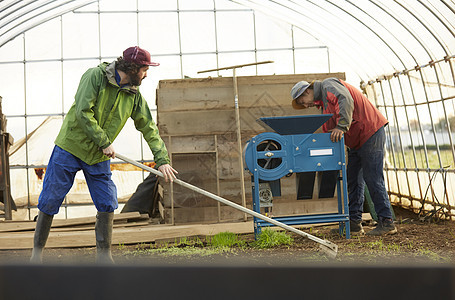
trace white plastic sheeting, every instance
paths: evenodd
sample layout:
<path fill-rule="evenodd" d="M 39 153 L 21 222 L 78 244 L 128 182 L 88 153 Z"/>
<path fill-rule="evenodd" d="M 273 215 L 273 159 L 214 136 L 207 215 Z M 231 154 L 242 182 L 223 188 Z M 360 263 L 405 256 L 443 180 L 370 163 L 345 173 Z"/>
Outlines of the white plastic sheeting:
<path fill-rule="evenodd" d="M 66 1 L 32 0 L 5 0 L 0 2 L 0 47 L 24 32 L 56 17 L 97 1 L 90 0 L 80 1 Z"/>
<path fill-rule="evenodd" d="M 271 17 L 287 22 L 303 30 L 327 46 L 336 53 L 336 59 L 342 60 L 364 81 L 436 60 L 453 54 L 455 47 L 455 3 L 450 0 L 433 0 L 429 1 L 401 0 L 397 1 L 385 0 L 363 0 L 359 1 L 337 0 L 300 0 L 296 1 L 280 0 L 257 0 L 253 1 L 235 0 L 233 2 L 266 14 Z M 176 9 L 210 9 L 230 7 L 228 1 L 193 1 L 189 4 L 184 1 L 150 1 L 143 0 L 115 1 L 58 1 L 38 0 L 30 1 L 6 0 L 0 2 L 0 48 L 8 42 L 23 33 L 49 20 L 95 2 L 110 11 L 138 11 L 142 8 L 146 11 L 154 7 L 162 11 Z"/>
<path fill-rule="evenodd" d="M 265 0 L 249 1 L 240 0 L 236 2 L 263 12 L 270 16 L 287 21 L 310 34 L 325 44 L 337 54 L 337 59 L 345 61 L 347 66 L 353 68 L 360 78 L 365 81 L 423 64 L 452 55 L 455 48 L 455 20 L 454 16 L 455 4 L 451 1 L 383 1 L 364 0 L 358 1 L 332 0 L 316 1 L 309 0 L 289 1 L 281 0 L 269 1 Z"/>

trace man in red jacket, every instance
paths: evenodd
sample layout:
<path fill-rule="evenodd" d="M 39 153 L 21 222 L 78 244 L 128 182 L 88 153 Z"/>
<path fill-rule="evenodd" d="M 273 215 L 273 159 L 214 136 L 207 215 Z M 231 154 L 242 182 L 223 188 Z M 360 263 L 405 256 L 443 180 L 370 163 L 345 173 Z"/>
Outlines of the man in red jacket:
<path fill-rule="evenodd" d="M 345 143 L 348 148 L 348 159 L 347 174 L 348 180 L 350 227 L 352 233 L 364 234 L 364 230 L 361 225 L 364 200 L 364 194 L 365 182 L 369 190 L 378 218 L 378 224 L 375 229 L 367 233 L 367 235 L 376 235 L 395 234 L 397 230 L 393 222 L 389 198 L 385 187 L 383 171 L 383 163 L 385 140 L 385 134 L 384 127 L 388 122 L 375 106 L 357 89 L 343 81 L 335 78 L 329 78 L 322 81 L 315 81 L 311 83 L 300 81 L 291 89 L 292 103 L 294 109 L 303 109 L 315 106 L 322 109 L 323 114 L 333 114 L 332 118 L 327 121 L 322 127 L 324 132 L 331 132 L 331 141 L 338 142 L 344 134 Z"/>

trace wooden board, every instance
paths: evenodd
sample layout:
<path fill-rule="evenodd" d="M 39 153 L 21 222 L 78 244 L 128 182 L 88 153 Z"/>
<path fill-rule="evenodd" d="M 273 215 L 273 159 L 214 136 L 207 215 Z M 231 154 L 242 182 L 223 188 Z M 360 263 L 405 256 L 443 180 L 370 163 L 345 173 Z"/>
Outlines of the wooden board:
<path fill-rule="evenodd" d="M 94 230 L 95 226 L 95 224 L 92 224 L 88 225 L 84 225 L 67 227 L 53 228 L 51 228 L 51 232 L 60 232 L 79 231 L 90 230 Z M 135 222 L 119 223 L 115 223 L 113 224 L 113 228 L 120 228 L 131 227 L 149 225 L 151 221 L 147 220 L 145 221 Z"/>
<path fill-rule="evenodd" d="M 213 110 L 234 109 L 234 98 L 233 81 L 232 77 L 209 77 L 207 78 L 200 78 L 176 80 L 160 80 L 157 92 L 157 104 L 159 112 L 183 111 L 196 110 Z M 237 77 L 239 104 L 240 109 L 251 107 L 258 107 L 266 105 L 290 105 L 290 91 L 293 85 L 299 81 L 304 80 L 310 82 L 314 80 L 321 80 L 330 77 L 336 77 L 341 79 L 345 79 L 345 73 L 319 73 L 317 74 L 275 75 L 263 76 L 241 76 Z"/>
<path fill-rule="evenodd" d="M 274 201 L 272 216 L 284 216 L 306 214 L 330 213 L 337 212 L 338 207 L 336 199 L 331 199 L 317 200 L 309 199 L 309 200 L 290 202 L 282 202 Z M 174 208 L 174 220 L 175 224 L 197 223 L 204 223 L 209 222 L 212 220 L 218 220 L 218 208 L 215 204 L 214 206 L 198 207 L 192 207 L 188 208 L 182 207 L 178 207 Z M 229 206 L 221 205 L 220 210 L 220 218 L 222 222 L 231 221 L 239 221 L 243 219 L 244 213 Z M 163 212 L 165 223 L 170 225 L 171 221 L 171 208 L 163 208 Z M 246 207 L 252 209 L 251 203 Z M 249 216 L 248 218 L 253 218 Z"/>
<path fill-rule="evenodd" d="M 3 222 L 0 222 L 0 232 L 25 231 L 31 230 L 35 230 L 36 222 L 30 221 L 7 221 Z M 95 224 L 96 220 L 96 217 L 86 217 L 66 219 L 57 219 L 53 220 L 52 224 L 52 228 L 77 226 L 82 225 Z M 114 214 L 114 223 L 121 221 L 132 220 L 147 219 L 150 217 L 147 215 L 141 214 L 138 212 L 127 212 L 129 213 Z"/>
<path fill-rule="evenodd" d="M 164 136 L 188 136 L 212 134 L 216 134 L 221 135 L 231 133 L 236 131 L 235 118 L 235 113 L 233 109 L 220 110 L 186 111 L 160 112 L 159 131 Z M 242 132 L 247 131 L 252 132 L 256 135 L 266 130 L 256 121 L 259 117 L 291 116 L 305 114 L 318 114 L 317 109 L 309 109 L 303 113 L 293 109 L 289 106 L 280 108 L 274 107 L 263 107 L 259 109 L 240 109 L 240 126 Z"/>
<path fill-rule="evenodd" d="M 195 153 L 214 152 L 217 150 L 215 146 L 215 140 L 214 135 L 207 135 L 177 136 L 173 136 L 171 141 L 169 136 L 164 136 L 163 134 L 162 138 L 171 153 Z"/>
<path fill-rule="evenodd" d="M 225 223 L 202 225 L 182 225 L 178 226 L 164 225 L 158 225 L 138 226 L 131 228 L 114 228 L 112 245 L 126 244 L 147 243 L 159 240 L 172 238 L 187 237 L 202 235 L 207 236 L 227 231 L 240 234 L 253 232 L 253 226 L 252 222 L 243 222 L 239 223 Z M 82 247 L 91 247 L 95 246 L 95 233 L 92 229 L 85 231 L 59 232 L 50 232 L 46 247 L 47 248 Z M 0 250 L 25 249 L 31 249 L 33 246 L 33 232 L 9 232 L 7 233 L 0 233 Z"/>

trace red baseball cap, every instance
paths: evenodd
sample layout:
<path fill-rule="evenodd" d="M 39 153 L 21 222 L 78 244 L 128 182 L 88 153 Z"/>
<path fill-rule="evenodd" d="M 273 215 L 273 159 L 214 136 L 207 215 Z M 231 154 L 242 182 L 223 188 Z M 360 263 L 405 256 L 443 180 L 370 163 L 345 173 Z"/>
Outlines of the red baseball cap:
<path fill-rule="evenodd" d="M 137 46 L 133 46 L 135 47 L 130 47 L 126 49 L 123 53 L 123 59 L 126 61 L 138 64 L 139 65 L 155 66 L 159 66 L 160 64 L 155 62 L 151 62 L 151 56 L 149 52 L 148 51 Z"/>

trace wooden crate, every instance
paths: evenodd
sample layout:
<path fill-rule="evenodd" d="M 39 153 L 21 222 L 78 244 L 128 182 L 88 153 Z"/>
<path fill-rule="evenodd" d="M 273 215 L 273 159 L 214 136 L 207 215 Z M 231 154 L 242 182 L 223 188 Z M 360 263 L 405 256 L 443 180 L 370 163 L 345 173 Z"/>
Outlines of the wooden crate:
<path fill-rule="evenodd" d="M 160 81 L 157 91 L 157 121 L 160 133 L 167 146 L 173 166 L 179 171 L 179 178 L 209 191 L 229 200 L 242 205 L 241 171 L 239 159 L 243 154 L 239 151 L 234 103 L 234 82 L 232 77 L 224 77 L 210 78 L 164 80 Z M 311 81 L 324 79 L 330 77 L 345 78 L 345 73 L 325 73 L 323 74 L 307 74 L 237 77 L 239 111 L 242 148 L 252 137 L 266 131 L 256 120 L 261 117 L 284 116 L 321 113 L 315 108 L 297 111 L 292 108 L 291 103 L 290 90 L 295 83 L 302 80 Z M 246 218 L 245 214 L 230 207 L 220 204 L 214 200 L 178 186 L 161 182 L 163 189 L 160 210 L 166 223 L 217 222 L 241 220 Z M 287 215 L 336 211 L 337 205 L 335 198 L 317 199 L 317 191 L 312 199 L 296 200 L 296 175 L 281 179 L 281 197 L 274 198 L 273 215 Z M 248 171 L 243 171 L 246 207 L 252 208 L 251 187 L 251 177 Z M 315 191 L 319 190 L 320 180 L 318 175 L 314 183 Z"/>

